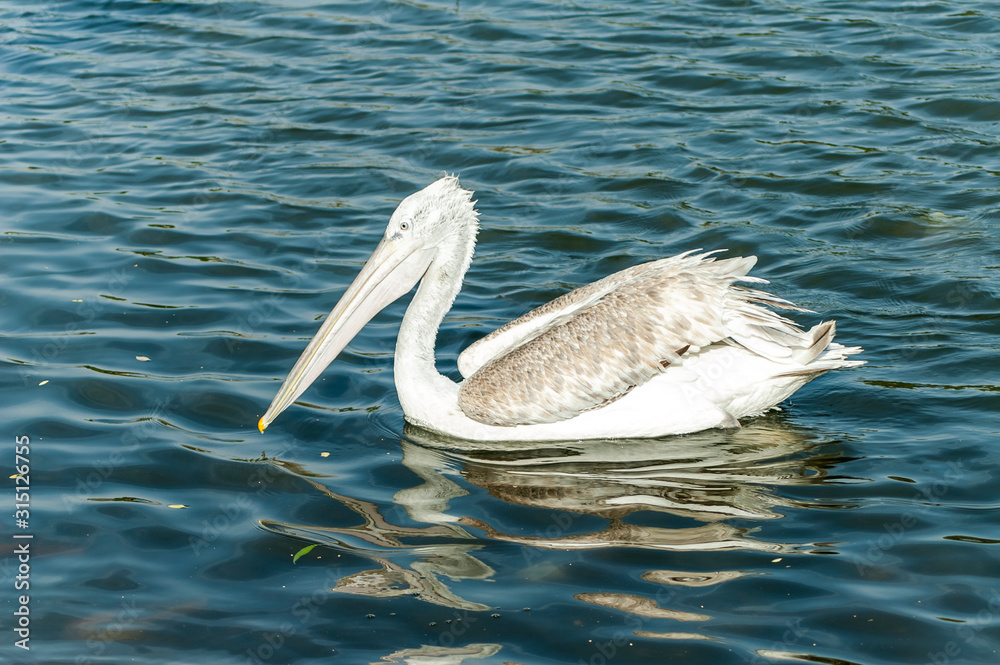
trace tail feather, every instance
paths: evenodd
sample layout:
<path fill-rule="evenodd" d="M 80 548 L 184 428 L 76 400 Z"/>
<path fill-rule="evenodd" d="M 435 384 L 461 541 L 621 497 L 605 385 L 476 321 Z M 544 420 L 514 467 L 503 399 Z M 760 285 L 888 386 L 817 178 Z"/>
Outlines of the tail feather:
<path fill-rule="evenodd" d="M 816 349 L 816 353 L 803 363 L 805 367 L 775 375 L 779 377 L 814 376 L 836 369 L 859 366 L 866 363 L 862 360 L 849 360 L 848 356 L 862 352 L 862 347 L 858 346 L 846 347 L 841 344 L 831 341 L 835 330 L 834 322 L 830 321 L 813 328 L 810 332 L 819 333 L 809 351 Z M 822 326 L 826 326 L 823 330 L 816 331 Z"/>
<path fill-rule="evenodd" d="M 807 331 L 803 331 L 796 323 L 777 313 L 775 309 L 811 312 L 782 298 L 758 289 L 730 285 L 723 311 L 723 324 L 728 334 L 727 342 L 744 348 L 753 353 L 778 363 L 789 365 L 787 372 L 779 373 L 776 377 L 812 376 L 833 369 L 860 365 L 865 361 L 849 360 L 848 356 L 862 352 L 861 347 L 846 347 L 833 341 L 836 333 L 836 323 L 832 320 L 819 323 Z M 754 265 L 748 259 L 731 259 L 717 264 L 732 266 L 731 276 Z M 757 281 L 744 276 L 741 281 Z"/>
<path fill-rule="evenodd" d="M 794 355 L 794 359 L 804 365 L 807 365 L 816 359 L 830 344 L 834 337 L 836 329 L 835 321 L 831 320 L 819 324 L 813 327 L 806 335 L 811 338 L 811 342 L 808 346 L 797 351 Z"/>
<path fill-rule="evenodd" d="M 797 376 L 823 372 L 831 369 L 860 365 L 863 361 L 847 360 L 847 356 L 861 352 L 861 347 L 846 347 L 833 341 L 836 333 L 836 323 L 832 320 L 820 323 L 804 332 L 797 325 L 772 311 L 742 299 L 730 311 L 724 322 L 730 334 L 729 342 L 739 345 L 756 354 L 778 362 L 800 365 L 779 376 Z M 764 301 L 754 298 L 758 302 Z"/>

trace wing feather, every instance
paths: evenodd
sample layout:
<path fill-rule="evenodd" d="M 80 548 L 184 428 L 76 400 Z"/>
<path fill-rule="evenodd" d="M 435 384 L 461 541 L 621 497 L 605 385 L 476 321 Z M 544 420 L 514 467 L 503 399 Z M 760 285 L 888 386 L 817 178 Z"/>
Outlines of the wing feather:
<path fill-rule="evenodd" d="M 580 310 L 591 305 L 618 287 L 661 267 L 684 262 L 697 262 L 691 255 L 698 249 L 680 255 L 631 267 L 564 294 L 511 321 L 467 347 L 458 357 L 458 367 L 462 376 L 468 378 L 491 360 L 503 356 L 514 348 L 532 340 L 546 331 L 569 320 Z M 715 252 L 698 255 L 698 258 L 707 257 Z"/>
<path fill-rule="evenodd" d="M 756 261 L 755 257 L 741 257 L 717 261 L 708 254 L 686 254 L 635 266 L 563 296 L 508 324 L 465 351 L 465 370 L 475 369 L 459 390 L 459 406 L 468 417 L 487 424 L 507 426 L 561 421 L 608 403 L 660 373 L 686 349 L 703 347 L 729 337 L 726 307 L 735 301 L 761 320 L 757 325 L 784 325 L 784 319 L 733 291 L 731 284 L 737 280 L 762 281 L 745 275 Z M 736 333 L 757 343 L 758 337 L 751 325 Z"/>

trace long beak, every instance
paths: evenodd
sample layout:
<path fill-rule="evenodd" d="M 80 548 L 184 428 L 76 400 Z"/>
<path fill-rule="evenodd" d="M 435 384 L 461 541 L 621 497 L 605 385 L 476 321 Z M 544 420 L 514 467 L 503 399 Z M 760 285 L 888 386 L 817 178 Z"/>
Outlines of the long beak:
<path fill-rule="evenodd" d="M 261 432 L 284 410 L 293 403 L 322 372 L 374 315 L 411 290 L 423 275 L 431 262 L 433 251 L 424 249 L 413 250 L 400 247 L 398 241 L 383 238 L 359 274 L 334 308 L 295 364 L 264 415 L 259 421 L 258 428 Z"/>

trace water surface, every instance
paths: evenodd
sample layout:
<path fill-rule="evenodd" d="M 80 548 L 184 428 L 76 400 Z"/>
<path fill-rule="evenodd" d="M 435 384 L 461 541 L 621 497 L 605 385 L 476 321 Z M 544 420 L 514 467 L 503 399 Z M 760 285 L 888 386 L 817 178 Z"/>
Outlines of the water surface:
<path fill-rule="evenodd" d="M 31 651 L 19 650 L 7 629 L 0 652 L 13 663 L 669 663 L 702 664 L 804 662 L 854 665 L 997 662 L 1000 639 L 1000 501 L 998 435 L 1000 52 L 1000 10 L 991 2 L 912 3 L 883 9 L 858 1 L 568 2 L 69 2 L 0 3 L 0 257 L 0 331 L 6 475 L 14 474 L 14 437 L 30 436 L 31 525 L 8 530 L 31 535 Z M 473 267 L 439 338 L 439 368 L 454 376 L 457 352 L 493 328 L 562 293 L 632 264 L 699 247 L 755 256 L 773 292 L 819 313 L 797 316 L 804 325 L 835 317 L 841 342 L 865 346 L 865 367 L 825 375 L 743 429 L 642 442 L 462 447 L 405 426 L 392 383 L 392 347 L 405 299 L 375 319 L 317 383 L 261 436 L 254 425 L 302 348 L 373 248 L 398 200 L 445 173 L 456 173 L 478 198 L 483 227 Z M 6 616 L 18 607 L 10 545 L 0 569 Z"/>

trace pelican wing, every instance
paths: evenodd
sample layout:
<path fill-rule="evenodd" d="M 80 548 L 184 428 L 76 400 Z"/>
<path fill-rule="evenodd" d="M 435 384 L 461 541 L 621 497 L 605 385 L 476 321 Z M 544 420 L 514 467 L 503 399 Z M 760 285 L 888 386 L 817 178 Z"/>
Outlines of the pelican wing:
<path fill-rule="evenodd" d="M 629 268 L 567 294 L 511 322 L 470 347 L 460 358 L 460 367 L 472 374 L 461 385 L 458 404 L 467 417 L 488 424 L 506 426 L 557 422 L 609 403 L 655 376 L 685 353 L 729 338 L 756 353 L 780 360 L 789 353 L 785 337 L 799 341 L 803 331 L 762 305 L 794 307 L 791 303 L 759 291 L 732 287 L 734 280 L 764 282 L 746 275 L 757 258 L 743 257 L 717 261 L 708 254 L 686 254 Z"/>
<path fill-rule="evenodd" d="M 577 312 L 593 304 L 613 290 L 648 271 L 656 262 L 634 266 L 562 295 L 511 321 L 467 347 L 458 357 L 458 367 L 463 377 L 468 378 L 491 360 L 502 357 L 513 349 L 531 340 L 557 325 L 572 319 Z"/>

